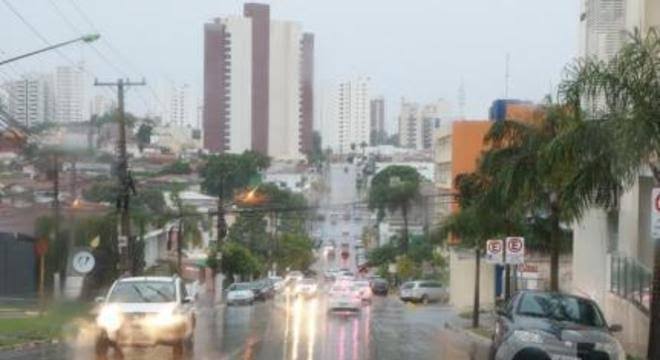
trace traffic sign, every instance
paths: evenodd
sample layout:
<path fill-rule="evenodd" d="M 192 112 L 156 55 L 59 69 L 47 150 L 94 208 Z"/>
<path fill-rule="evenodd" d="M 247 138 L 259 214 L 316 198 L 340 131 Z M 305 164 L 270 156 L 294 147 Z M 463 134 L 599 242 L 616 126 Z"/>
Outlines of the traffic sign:
<path fill-rule="evenodd" d="M 499 239 L 493 240 L 487 240 L 486 245 L 486 256 L 485 260 L 487 263 L 500 264 L 503 262 L 503 251 L 504 245 L 503 240 Z"/>
<path fill-rule="evenodd" d="M 38 257 L 41 257 L 45 255 L 48 250 L 48 239 L 46 238 L 40 238 L 35 244 L 34 249 L 35 247 L 35 252 Z"/>
<path fill-rule="evenodd" d="M 653 239 L 660 239 L 660 188 L 654 188 L 652 191 L 652 199 L 651 204 L 652 202 L 651 217 L 651 235 Z"/>
<path fill-rule="evenodd" d="M 91 252 L 85 250 L 81 250 L 74 254 L 72 259 L 72 263 L 73 269 L 77 272 L 81 274 L 86 274 L 90 272 L 94 268 L 95 264 L 95 259 Z"/>
<path fill-rule="evenodd" d="M 506 264 L 523 264 L 524 262 L 525 249 L 523 237 L 507 237 L 505 242 L 506 246 Z"/>

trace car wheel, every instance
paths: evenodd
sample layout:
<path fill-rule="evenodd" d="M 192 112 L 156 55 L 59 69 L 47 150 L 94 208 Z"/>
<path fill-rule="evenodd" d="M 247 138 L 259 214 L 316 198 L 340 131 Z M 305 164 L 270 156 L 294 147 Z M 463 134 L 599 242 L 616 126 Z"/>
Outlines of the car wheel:
<path fill-rule="evenodd" d="M 183 357 L 185 344 L 185 340 L 180 340 L 172 346 L 172 350 L 173 358 L 176 359 L 182 359 Z"/>
<path fill-rule="evenodd" d="M 99 336 L 98 336 L 95 342 L 95 354 L 97 359 L 105 359 L 107 358 L 107 354 L 109 347 L 109 341 L 105 335 L 101 335 Z"/>
<path fill-rule="evenodd" d="M 425 293 L 423 296 L 422 294 L 421 300 L 420 298 L 422 304 L 426 305 L 429 304 L 429 299 L 427 295 Z"/>

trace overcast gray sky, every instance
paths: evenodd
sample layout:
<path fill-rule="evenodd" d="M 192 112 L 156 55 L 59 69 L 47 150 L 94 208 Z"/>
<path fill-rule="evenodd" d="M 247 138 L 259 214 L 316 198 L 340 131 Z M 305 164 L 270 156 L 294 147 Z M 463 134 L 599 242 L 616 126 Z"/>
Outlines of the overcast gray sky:
<path fill-rule="evenodd" d="M 389 119 L 394 117 L 401 96 L 422 102 L 442 97 L 456 104 L 460 79 L 464 80 L 466 92 L 466 116 L 473 118 L 485 118 L 491 100 L 504 96 L 505 53 L 510 53 L 510 97 L 539 100 L 559 81 L 563 67 L 575 56 L 577 44 L 578 2 L 574 0 L 275 0 L 262 2 L 271 4 L 271 17 L 301 22 L 305 30 L 316 34 L 317 85 L 352 75 L 369 75 L 373 80 L 375 93 L 385 95 Z M 72 61 L 84 60 L 90 72 L 102 79 L 115 79 L 121 75 L 116 66 L 132 77 L 144 77 L 158 90 L 170 81 L 191 84 L 197 94 L 202 90 L 203 23 L 217 16 L 241 14 L 243 1 L 226 0 L 3 0 L 0 4 L 0 59 L 3 51 L 12 55 L 41 47 L 44 43 L 22 23 L 3 2 L 7 1 L 50 42 L 57 42 L 75 36 L 74 27 L 85 33 L 97 28 L 110 45 L 102 41 L 96 46 L 111 65 L 88 47 L 74 46 L 62 50 Z M 0 67 L 0 80 L 23 71 L 51 71 L 53 67 L 66 62 L 56 52 L 20 62 L 14 68 Z M 160 107 L 148 88 L 131 94 L 128 109 L 140 113 L 147 107 Z M 88 23 L 74 7 L 75 2 L 93 24 Z"/>

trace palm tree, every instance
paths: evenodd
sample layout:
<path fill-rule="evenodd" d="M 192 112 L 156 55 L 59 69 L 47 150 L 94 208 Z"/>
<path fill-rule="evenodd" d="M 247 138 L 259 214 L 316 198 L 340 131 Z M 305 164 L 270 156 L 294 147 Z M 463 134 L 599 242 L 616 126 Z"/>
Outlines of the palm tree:
<path fill-rule="evenodd" d="M 587 116 L 598 126 L 610 128 L 612 135 L 608 141 L 615 149 L 612 167 L 618 171 L 617 182 L 625 188 L 629 187 L 643 169 L 650 167 L 657 187 L 660 183 L 660 86 L 660 34 L 652 28 L 645 37 L 638 30 L 631 36 L 630 40 L 610 62 L 604 62 L 593 59 L 585 59 L 578 61 L 571 67 L 568 78 L 561 84 L 561 94 L 566 102 L 580 110 L 586 103 L 588 110 Z M 655 246 L 653 274 L 653 291 L 651 309 L 649 339 L 656 339 L 660 337 L 660 246 Z M 660 341 L 649 341 L 647 358 L 660 359 Z"/>
<path fill-rule="evenodd" d="M 490 148 L 483 156 L 480 169 L 492 182 L 500 202 L 523 210 L 529 218 L 540 218 L 550 226 L 545 243 L 550 247 L 551 264 L 550 288 L 554 291 L 559 291 L 559 258 L 563 233 L 561 225 L 579 219 L 588 204 L 594 202 L 608 206 L 614 202 L 619 189 L 615 180 L 615 171 L 607 157 L 612 155 L 613 150 L 603 138 L 608 138 L 607 128 L 594 129 L 580 114 L 569 106 L 553 104 L 549 100 L 539 111 L 533 122 L 506 120 L 497 122 L 492 126 L 485 139 Z"/>

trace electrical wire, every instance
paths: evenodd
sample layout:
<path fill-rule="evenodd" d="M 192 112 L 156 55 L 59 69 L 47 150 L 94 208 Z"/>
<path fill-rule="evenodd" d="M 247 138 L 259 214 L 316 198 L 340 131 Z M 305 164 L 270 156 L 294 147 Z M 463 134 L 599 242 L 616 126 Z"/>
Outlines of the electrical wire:
<path fill-rule="evenodd" d="M 110 51 L 114 53 L 117 58 L 122 61 L 139 74 L 142 73 L 137 66 L 120 52 L 115 46 L 113 46 L 107 38 L 103 37 L 101 41 Z M 75 0 L 69 0 L 69 2 L 82 19 L 83 19 L 92 30 L 98 33 L 98 29 L 90 18 L 83 10 Z M 164 115 L 167 111 L 167 108 L 151 84 L 147 82 L 146 86 L 149 91 L 158 104 Z M 171 84 L 175 84 L 168 76 L 164 76 Z M 141 91 L 139 88 L 138 91 L 141 95 Z"/>

